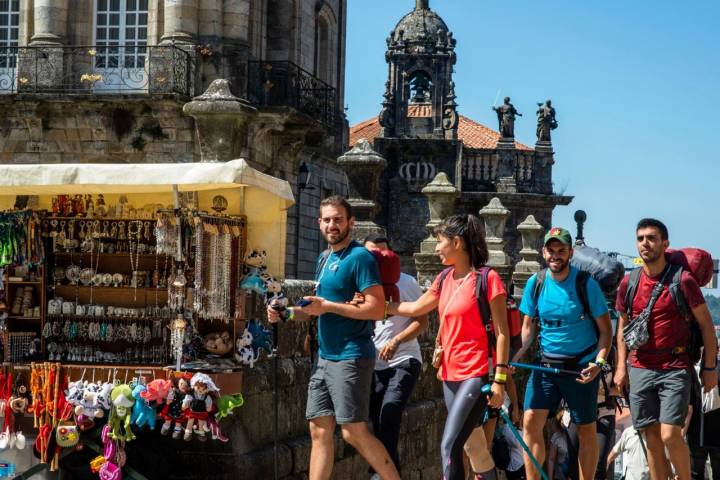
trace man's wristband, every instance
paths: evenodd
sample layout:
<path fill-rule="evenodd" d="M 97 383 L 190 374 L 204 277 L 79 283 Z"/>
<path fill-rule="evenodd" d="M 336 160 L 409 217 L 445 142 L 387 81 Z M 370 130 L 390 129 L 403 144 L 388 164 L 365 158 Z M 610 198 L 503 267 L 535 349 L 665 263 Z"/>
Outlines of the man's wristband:
<path fill-rule="evenodd" d="M 295 313 L 293 308 L 289 307 L 287 310 L 288 313 L 287 314 L 284 318 L 285 321 L 293 321 L 295 318 Z"/>
<path fill-rule="evenodd" d="M 607 363 L 605 359 L 601 357 L 598 356 L 595 360 L 595 364 L 601 367 L 604 367 Z"/>
<path fill-rule="evenodd" d="M 384 316 L 383 319 L 386 320 L 387 320 L 388 316 L 388 311 L 390 303 L 387 299 L 385 302 Z"/>

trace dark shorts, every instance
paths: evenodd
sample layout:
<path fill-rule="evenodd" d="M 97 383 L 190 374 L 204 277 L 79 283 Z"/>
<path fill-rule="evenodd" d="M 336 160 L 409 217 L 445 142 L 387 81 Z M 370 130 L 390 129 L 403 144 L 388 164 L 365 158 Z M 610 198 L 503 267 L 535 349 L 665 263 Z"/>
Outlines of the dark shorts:
<path fill-rule="evenodd" d="M 593 382 L 586 384 L 577 383 L 575 375 L 551 374 L 532 370 L 526 386 L 524 409 L 557 411 L 563 398 L 566 402 L 573 421 L 579 425 L 594 423 L 597 418 L 597 398 L 599 386 L 599 376 L 595 378 Z"/>
<path fill-rule="evenodd" d="M 634 428 L 640 429 L 656 423 L 683 426 L 688 410 L 691 394 L 691 374 L 687 369 L 665 370 L 654 370 L 631 367 L 629 372 L 630 384 L 629 402 Z"/>
<path fill-rule="evenodd" d="M 367 422 L 369 418 L 369 407 L 371 387 L 375 361 L 374 356 L 349 360 L 332 361 L 320 358 L 309 381 L 306 411 L 306 418 L 310 420 L 318 417 L 333 416 L 338 424 Z"/>

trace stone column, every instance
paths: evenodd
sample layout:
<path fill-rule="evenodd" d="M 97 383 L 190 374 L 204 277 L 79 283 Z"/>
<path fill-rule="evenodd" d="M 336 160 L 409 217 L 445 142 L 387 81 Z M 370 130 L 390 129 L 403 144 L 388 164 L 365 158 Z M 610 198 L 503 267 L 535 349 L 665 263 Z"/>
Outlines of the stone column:
<path fill-rule="evenodd" d="M 361 241 L 369 234 L 380 232 L 384 233 L 384 229 L 375 223 L 375 219 L 378 212 L 379 205 L 377 200 L 380 176 L 387 164 L 386 159 L 374 150 L 367 139 L 360 139 L 350 151 L 338 158 L 337 163 L 346 173 L 349 183 L 349 202 L 353 208 L 356 221 L 353 233 L 355 238 Z"/>
<path fill-rule="evenodd" d="M 519 252 L 522 258 L 516 265 L 512 277 L 514 288 L 513 294 L 515 298 L 519 303 L 524 291 L 525 286 L 530 277 L 541 269 L 540 256 L 538 249 L 544 229 L 535 219 L 533 215 L 530 215 L 516 227 L 522 238 L 522 244 L 523 248 Z"/>
<path fill-rule="evenodd" d="M 32 35 L 30 45 L 34 46 L 39 45 L 58 46 L 63 44 L 67 35 L 68 0 L 34 0 L 33 16 L 34 34 Z"/>
<path fill-rule="evenodd" d="M 161 39 L 161 44 L 169 44 L 173 43 L 186 45 L 196 43 L 198 34 L 198 0 L 164 0 L 164 32 Z"/>
<path fill-rule="evenodd" d="M 453 213 L 455 199 L 459 196 L 459 191 L 449 180 L 445 172 L 439 172 L 432 181 L 422 189 L 422 193 L 427 197 L 430 217 L 427 227 L 429 236 L 421 242 L 420 252 L 414 254 L 418 280 L 421 286 L 429 286 L 434 279 L 442 270 L 443 266 L 439 258 L 435 253 L 435 248 L 437 241 L 433 234 L 434 229 L 445 218 Z"/>
<path fill-rule="evenodd" d="M 213 81 L 204 93 L 183 106 L 183 112 L 195 119 L 196 133 L 201 151 L 201 161 L 206 162 L 228 161 L 240 157 L 248 158 L 247 145 L 247 126 L 249 118 L 256 113 L 256 109 L 246 101 L 231 94 L 227 80 L 219 79 Z"/>
<path fill-rule="evenodd" d="M 494 268 L 500 275 L 507 285 L 511 279 L 511 267 L 508 256 L 504 251 L 504 247 L 505 243 L 503 238 L 505 230 L 505 225 L 510 213 L 508 209 L 504 207 L 498 198 L 494 197 L 486 206 L 478 212 L 484 221 L 486 241 L 489 253 L 489 258 L 488 265 Z"/>

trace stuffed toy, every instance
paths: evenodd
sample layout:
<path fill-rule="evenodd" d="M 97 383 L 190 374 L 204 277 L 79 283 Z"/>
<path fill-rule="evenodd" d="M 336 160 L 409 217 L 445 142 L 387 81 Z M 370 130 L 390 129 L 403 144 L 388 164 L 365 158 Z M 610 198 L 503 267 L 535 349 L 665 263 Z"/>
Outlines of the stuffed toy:
<path fill-rule="evenodd" d="M 112 407 L 111 394 L 112 389 L 114 388 L 114 384 L 110 382 L 104 382 L 101 386 L 99 391 L 97 395 L 97 399 L 99 406 L 105 410 L 110 411 Z"/>
<path fill-rule="evenodd" d="M 266 295 L 267 290 L 263 274 L 266 268 L 267 253 L 264 251 L 251 250 L 246 256 L 244 261 L 245 269 L 244 268 L 245 274 L 240 283 L 240 288 L 245 290 L 254 291 L 260 295 Z"/>
<path fill-rule="evenodd" d="M 75 414 L 79 417 L 84 416 L 92 418 L 102 418 L 104 415 L 104 411 L 101 405 L 100 405 L 98 397 L 101 390 L 101 386 L 95 383 L 89 383 L 84 389 L 82 398 L 79 403 L 75 408 Z"/>
<path fill-rule="evenodd" d="M 186 419 L 183 413 L 183 401 L 190 391 L 190 378 L 187 374 L 181 376 L 172 378 L 172 388 L 168 394 L 166 400 L 166 405 L 160 413 L 160 416 L 164 421 L 160 432 L 163 436 L 168 434 L 173 423 L 175 426 L 172 434 L 172 438 L 178 440 L 182 434 L 182 426 Z"/>
<path fill-rule="evenodd" d="M 148 405 L 147 401 L 141 396 L 146 390 L 146 386 L 139 383 L 133 388 L 132 395 L 135 400 L 133 407 L 131 418 L 131 423 L 132 423 L 141 428 L 147 424 L 152 431 L 155 427 L 155 419 L 156 415 L 154 409 Z"/>
<path fill-rule="evenodd" d="M 190 380 L 191 391 L 185 397 L 182 405 L 185 415 L 188 419 L 184 436 L 184 441 L 190 441 L 192 437 L 195 422 L 197 422 L 196 431 L 199 440 L 203 442 L 207 440 L 206 433 L 209 429 L 207 426 L 207 420 L 212 409 L 213 405 L 212 393 L 219 392 L 219 390 L 209 376 L 203 373 L 196 373 Z"/>
<path fill-rule="evenodd" d="M 212 411 L 208 418 L 207 423 L 211 436 L 212 440 L 218 440 L 224 443 L 228 442 L 229 438 L 222 433 L 215 414 Z"/>
<path fill-rule="evenodd" d="M 229 332 L 223 331 L 222 333 L 214 332 L 207 334 L 204 338 L 204 342 L 205 348 L 209 353 L 221 356 L 225 355 L 232 351 L 233 345 Z"/>
<path fill-rule="evenodd" d="M 154 402 L 159 405 L 165 401 L 172 390 L 173 385 L 171 380 L 163 379 L 155 379 L 148 383 L 145 390 L 140 393 L 140 395 L 146 402 L 150 403 Z"/>
<path fill-rule="evenodd" d="M 256 250 L 251 250 L 245 255 L 244 263 L 247 268 L 265 269 L 267 260 L 267 252 L 264 250 L 260 251 Z"/>
<path fill-rule="evenodd" d="M 127 384 L 122 384 L 112 388 L 111 395 L 112 407 L 108 424 L 110 427 L 109 438 L 113 440 L 119 440 L 130 441 L 136 438 L 130 427 L 131 423 L 131 409 L 135 402 L 135 398 L 133 397 L 131 388 Z"/>
<path fill-rule="evenodd" d="M 244 402 L 243 396 L 239 393 L 231 395 L 226 395 L 220 396 L 216 403 L 217 405 L 217 412 L 215 416 L 217 420 L 221 420 L 231 414 L 233 410 L 242 406 Z"/>
<path fill-rule="evenodd" d="M 275 305 L 279 305 L 278 310 L 284 310 L 288 305 L 288 300 L 282 292 L 282 283 L 268 274 L 264 274 L 260 276 L 264 280 L 266 292 L 265 297 L 265 306 Z"/>
<path fill-rule="evenodd" d="M 264 349 L 268 354 L 272 352 L 273 347 L 271 334 L 269 330 L 258 322 L 251 319 L 247 324 L 247 329 L 252 336 L 252 348 L 259 357 L 260 350 Z"/>
<path fill-rule="evenodd" d="M 253 272 L 248 274 L 242 279 L 240 287 L 242 289 L 256 292 L 260 295 L 265 295 L 267 292 L 265 285 L 265 283 L 258 273 Z"/>

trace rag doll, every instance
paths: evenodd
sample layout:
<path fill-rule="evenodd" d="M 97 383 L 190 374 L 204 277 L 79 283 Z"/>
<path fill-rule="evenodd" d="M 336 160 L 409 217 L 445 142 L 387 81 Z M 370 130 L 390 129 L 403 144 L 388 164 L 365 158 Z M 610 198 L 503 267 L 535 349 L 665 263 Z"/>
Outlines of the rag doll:
<path fill-rule="evenodd" d="M 184 436 L 184 441 L 190 441 L 192 437 L 193 429 L 197 421 L 197 428 L 198 439 L 202 442 L 207 440 L 206 432 L 208 432 L 207 421 L 213 406 L 213 402 L 212 393 L 218 392 L 219 390 L 209 376 L 203 373 L 196 373 L 192 378 L 190 382 L 191 390 L 185 397 L 183 401 L 183 409 L 188 419 Z"/>
<path fill-rule="evenodd" d="M 186 419 L 183 410 L 183 401 L 190 391 L 190 378 L 186 375 L 171 378 L 172 388 L 169 392 L 166 399 L 166 404 L 160 413 L 160 417 L 164 420 L 161 430 L 161 435 L 167 435 L 173 423 L 175 424 L 172 436 L 173 439 L 179 439 L 182 434 L 182 426 Z"/>

